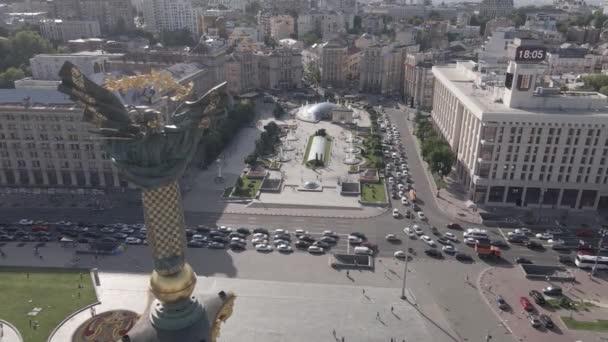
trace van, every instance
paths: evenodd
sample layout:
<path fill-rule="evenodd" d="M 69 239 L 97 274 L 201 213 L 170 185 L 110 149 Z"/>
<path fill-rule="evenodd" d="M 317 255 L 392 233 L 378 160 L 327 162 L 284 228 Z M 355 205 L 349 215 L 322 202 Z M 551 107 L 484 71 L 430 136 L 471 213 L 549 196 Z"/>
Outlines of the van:
<path fill-rule="evenodd" d="M 372 255 L 373 253 L 373 252 L 370 248 L 361 246 L 362 247 L 355 247 L 354 250 L 354 254 L 359 255 Z"/>

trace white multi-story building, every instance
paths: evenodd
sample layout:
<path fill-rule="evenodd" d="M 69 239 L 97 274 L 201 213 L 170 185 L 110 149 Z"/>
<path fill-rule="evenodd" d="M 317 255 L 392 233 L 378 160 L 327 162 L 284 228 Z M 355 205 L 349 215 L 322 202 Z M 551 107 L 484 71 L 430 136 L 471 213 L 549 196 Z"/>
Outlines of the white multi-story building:
<path fill-rule="evenodd" d="M 40 27 L 41 35 L 45 38 L 53 41 L 66 42 L 70 40 L 82 38 L 96 38 L 101 36 L 100 27 L 98 21 L 74 21 L 58 19 L 47 19 L 40 22 Z"/>
<path fill-rule="evenodd" d="M 479 54 L 479 60 L 489 66 L 493 66 L 506 65 L 508 61 L 507 56 L 507 48 L 509 44 L 513 43 L 515 38 L 523 36 L 525 34 L 512 27 L 506 28 L 500 27 L 495 29 L 494 33 L 487 38 Z"/>
<path fill-rule="evenodd" d="M 404 94 L 408 103 L 412 103 L 415 107 L 426 108 L 432 108 L 433 100 L 434 78 L 432 72 L 432 60 L 433 56 L 429 53 L 413 53 L 411 54 L 407 54 L 404 65 Z"/>
<path fill-rule="evenodd" d="M 321 84 L 324 88 L 329 86 L 339 88 L 345 86 L 347 62 L 347 51 L 348 49 L 345 45 L 336 43 L 328 43 L 323 46 L 320 59 Z"/>
<path fill-rule="evenodd" d="M 505 17 L 509 16 L 514 10 L 514 0 L 483 0 L 480 4 L 479 12 L 480 16 L 488 18 Z"/>
<path fill-rule="evenodd" d="M 362 51 L 359 64 L 359 85 L 360 91 L 385 94 L 396 94 L 401 93 L 403 85 L 404 67 L 404 61 L 407 53 L 418 52 L 419 46 L 415 44 L 413 45 L 404 45 L 386 44 L 379 43 L 370 46 Z"/>
<path fill-rule="evenodd" d="M 258 58 L 258 63 L 260 87 L 264 89 L 277 90 L 284 90 L 297 89 L 302 87 L 303 68 L 301 51 L 287 48 L 278 48 L 272 50 L 255 52 Z"/>
<path fill-rule="evenodd" d="M 199 17 L 202 13 L 202 9 L 193 5 L 192 0 L 150 0 L 143 3 L 143 8 L 144 20 L 146 24 L 146 29 L 152 32 L 175 31 L 187 28 L 196 39 L 200 36 L 201 30 L 199 23 Z"/>
<path fill-rule="evenodd" d="M 518 39 L 509 47 L 511 59 L 503 81 L 487 79 L 491 75 L 479 73 L 477 62 L 459 62 L 455 65 L 433 67 L 435 83 L 432 119 L 457 156 L 456 175 L 467 190 L 471 200 L 479 204 L 532 207 L 545 206 L 557 208 L 592 209 L 608 207 L 608 102 L 607 96 L 594 92 L 564 92 L 554 88 L 536 88 L 536 82 L 544 77 L 543 48 L 536 42 Z M 515 56 L 520 55 L 530 57 L 515 61 Z"/>
<path fill-rule="evenodd" d="M 113 188 L 126 187 L 127 183 L 120 180 L 117 170 L 113 166 L 109 157 L 101 148 L 101 140 L 97 139 L 89 131 L 94 127 L 82 121 L 83 108 L 78 106 L 64 95 L 55 90 L 41 89 L 0 89 L 0 187 L 72 188 Z"/>
<path fill-rule="evenodd" d="M 33 78 L 41 80 L 60 80 L 58 72 L 66 61 L 69 61 L 78 67 L 86 76 L 94 73 L 105 72 L 105 62 L 113 58 L 121 58 L 124 54 L 110 54 L 103 51 L 86 51 L 69 54 L 42 54 L 36 55 L 30 59 L 30 64 Z"/>

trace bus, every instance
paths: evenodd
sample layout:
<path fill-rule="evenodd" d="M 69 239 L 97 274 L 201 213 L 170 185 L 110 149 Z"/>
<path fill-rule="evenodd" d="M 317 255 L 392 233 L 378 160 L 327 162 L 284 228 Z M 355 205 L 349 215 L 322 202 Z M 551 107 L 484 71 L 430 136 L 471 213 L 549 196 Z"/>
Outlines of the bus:
<path fill-rule="evenodd" d="M 604 270 L 608 269 L 608 257 L 604 256 L 597 256 L 585 255 L 577 254 L 575 258 L 575 265 L 581 269 L 592 269 L 595 264 L 597 258 L 597 270 Z"/>

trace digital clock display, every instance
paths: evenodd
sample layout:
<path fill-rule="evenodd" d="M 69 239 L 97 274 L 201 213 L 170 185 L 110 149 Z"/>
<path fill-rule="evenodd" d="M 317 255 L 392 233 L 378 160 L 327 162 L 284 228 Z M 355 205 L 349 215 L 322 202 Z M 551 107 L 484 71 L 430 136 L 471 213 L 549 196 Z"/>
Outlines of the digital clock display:
<path fill-rule="evenodd" d="M 514 60 L 518 62 L 537 62 L 544 61 L 546 57 L 546 48 L 537 46 L 518 46 L 515 52 Z"/>

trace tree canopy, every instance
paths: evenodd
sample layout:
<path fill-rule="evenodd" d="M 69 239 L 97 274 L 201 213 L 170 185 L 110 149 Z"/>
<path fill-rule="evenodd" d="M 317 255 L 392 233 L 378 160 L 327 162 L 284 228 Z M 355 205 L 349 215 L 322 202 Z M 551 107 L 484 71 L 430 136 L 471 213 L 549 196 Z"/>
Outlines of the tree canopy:
<path fill-rule="evenodd" d="M 10 67 L 10 68 L 0 74 L 0 88 L 14 88 L 14 81 L 21 79 L 25 77 L 25 73 L 20 68 Z"/>
<path fill-rule="evenodd" d="M 21 68 L 25 72 L 26 68 L 29 64 L 29 59 L 37 54 L 54 52 L 52 44 L 47 40 L 40 36 L 37 32 L 31 31 L 20 31 L 6 39 L 0 39 L 0 69 L 5 70 L 11 67 Z"/>
<path fill-rule="evenodd" d="M 583 88 L 590 90 L 597 91 L 603 94 L 608 95 L 608 75 L 604 74 L 596 73 L 598 74 L 592 74 L 584 77 L 583 80 L 584 84 Z"/>

